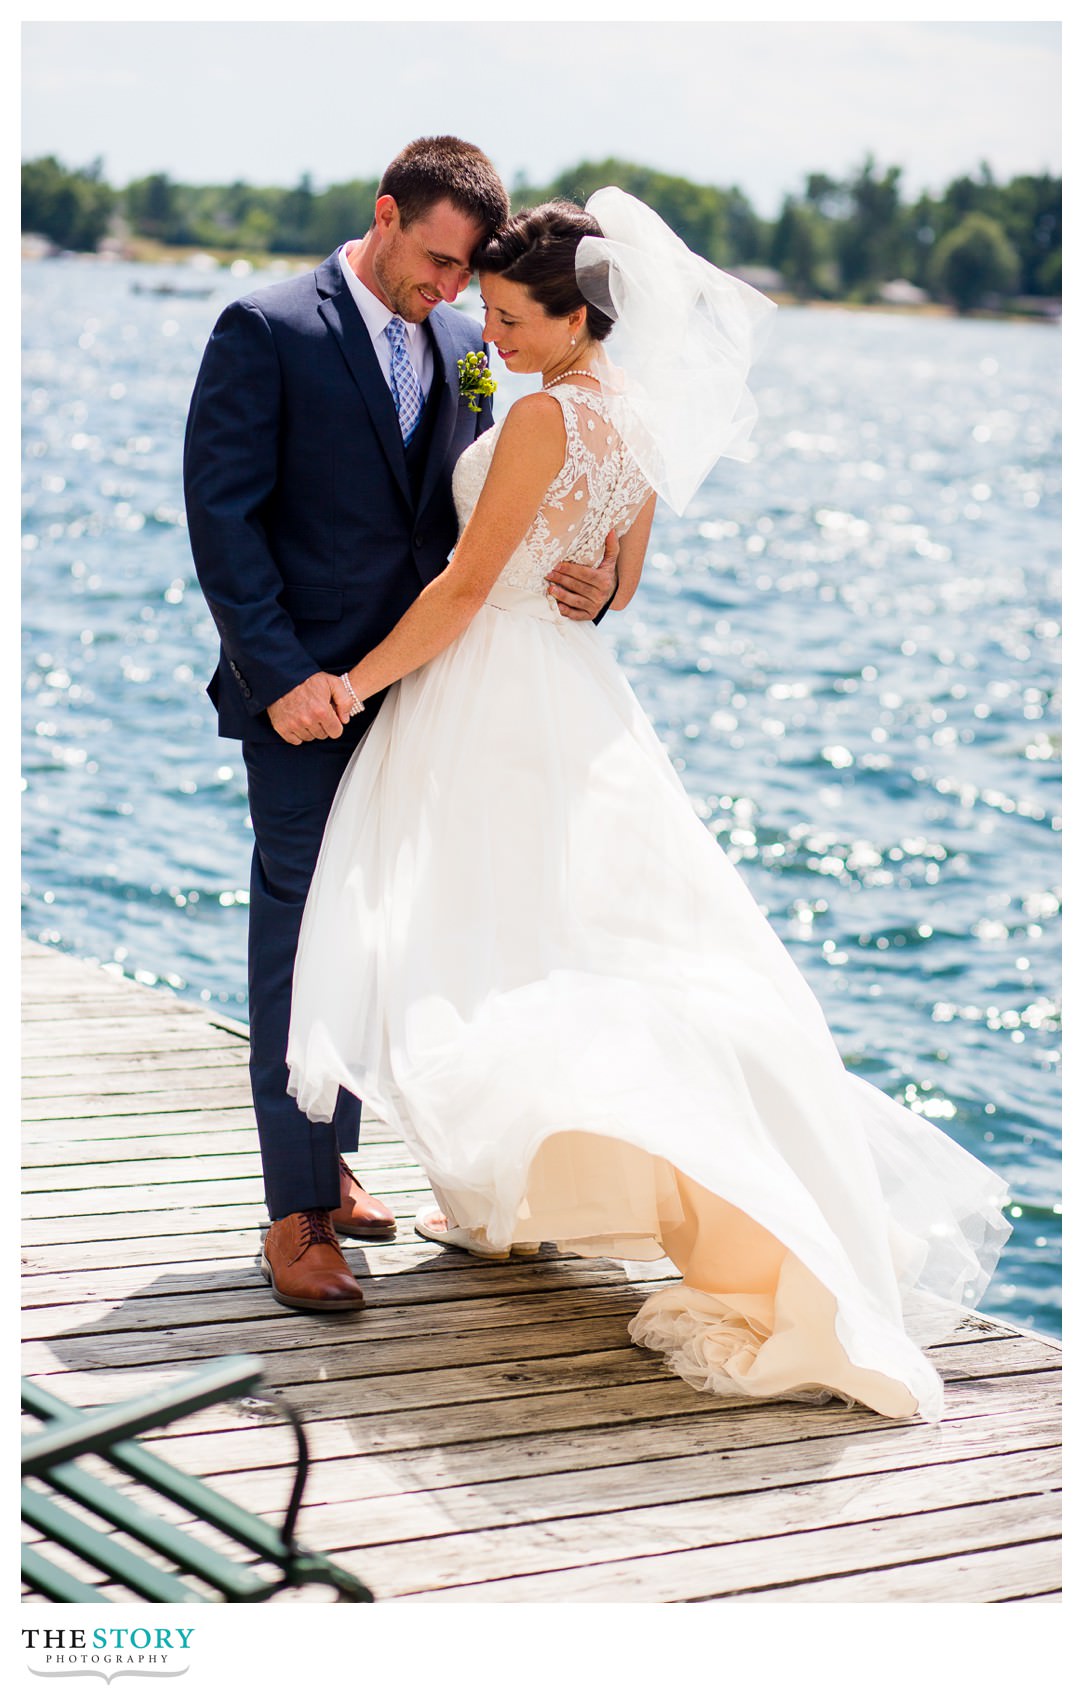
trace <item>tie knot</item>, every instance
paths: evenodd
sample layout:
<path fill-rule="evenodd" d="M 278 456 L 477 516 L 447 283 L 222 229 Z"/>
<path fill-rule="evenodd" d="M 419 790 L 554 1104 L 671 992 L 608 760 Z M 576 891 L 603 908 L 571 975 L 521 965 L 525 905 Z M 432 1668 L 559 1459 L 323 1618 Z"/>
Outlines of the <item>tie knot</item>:
<path fill-rule="evenodd" d="M 406 349 L 406 327 L 402 317 L 392 316 L 386 327 L 386 333 L 393 346 L 399 349 Z"/>

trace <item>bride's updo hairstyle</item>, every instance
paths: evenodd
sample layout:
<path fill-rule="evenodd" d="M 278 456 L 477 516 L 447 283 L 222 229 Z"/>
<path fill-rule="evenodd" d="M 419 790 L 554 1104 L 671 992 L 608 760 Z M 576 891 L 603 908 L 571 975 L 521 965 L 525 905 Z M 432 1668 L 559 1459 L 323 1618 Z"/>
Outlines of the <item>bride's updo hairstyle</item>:
<path fill-rule="evenodd" d="M 599 343 L 609 335 L 614 320 L 584 298 L 577 284 L 575 257 L 579 242 L 587 236 L 600 237 L 603 231 L 592 215 L 570 201 L 556 200 L 520 212 L 479 247 L 473 258 L 478 274 L 491 273 L 524 286 L 550 317 L 561 318 L 585 306 L 588 335 Z"/>

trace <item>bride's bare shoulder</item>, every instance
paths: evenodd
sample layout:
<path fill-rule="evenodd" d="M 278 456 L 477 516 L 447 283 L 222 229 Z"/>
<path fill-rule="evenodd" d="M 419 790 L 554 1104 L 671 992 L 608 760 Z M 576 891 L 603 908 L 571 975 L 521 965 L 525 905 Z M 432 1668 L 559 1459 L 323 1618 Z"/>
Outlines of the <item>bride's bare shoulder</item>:
<path fill-rule="evenodd" d="M 538 390 L 520 397 L 512 405 L 506 417 L 505 427 L 515 421 L 521 430 L 539 431 L 553 436 L 563 434 L 563 410 L 557 398 L 543 390 Z"/>
<path fill-rule="evenodd" d="M 538 391 L 518 398 L 511 406 L 501 425 L 497 453 L 506 459 L 516 454 L 527 454 L 548 459 L 563 458 L 566 442 L 566 431 L 561 406 L 555 398 Z"/>

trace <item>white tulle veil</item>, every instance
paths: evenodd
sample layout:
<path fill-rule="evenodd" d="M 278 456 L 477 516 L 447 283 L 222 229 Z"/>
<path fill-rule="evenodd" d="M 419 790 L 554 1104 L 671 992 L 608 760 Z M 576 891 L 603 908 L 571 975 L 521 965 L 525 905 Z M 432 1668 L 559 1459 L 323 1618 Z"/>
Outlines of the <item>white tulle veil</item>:
<path fill-rule="evenodd" d="M 652 209 L 617 187 L 606 187 L 592 195 L 585 206 L 604 231 L 602 237 L 584 237 L 576 252 L 576 279 L 584 298 L 616 321 L 595 370 L 611 406 L 615 423 L 649 483 L 678 514 L 682 513 L 719 457 L 749 460 L 757 408 L 747 384 L 748 370 L 761 348 L 776 305 L 749 284 L 717 268 L 691 251 Z"/>

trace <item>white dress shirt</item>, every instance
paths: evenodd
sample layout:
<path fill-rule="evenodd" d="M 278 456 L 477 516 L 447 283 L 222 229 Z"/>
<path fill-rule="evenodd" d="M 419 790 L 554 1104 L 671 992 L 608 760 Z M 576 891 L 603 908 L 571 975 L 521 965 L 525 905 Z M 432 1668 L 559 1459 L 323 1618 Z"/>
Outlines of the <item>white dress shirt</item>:
<path fill-rule="evenodd" d="M 381 369 L 390 389 L 391 349 L 389 339 L 384 333 L 393 313 L 357 276 L 348 260 L 347 250 L 357 238 L 341 247 L 338 256 L 345 279 L 371 338 Z M 433 379 L 434 365 L 431 342 L 422 325 L 404 321 L 410 360 L 418 377 L 423 396 L 427 399 Z"/>

